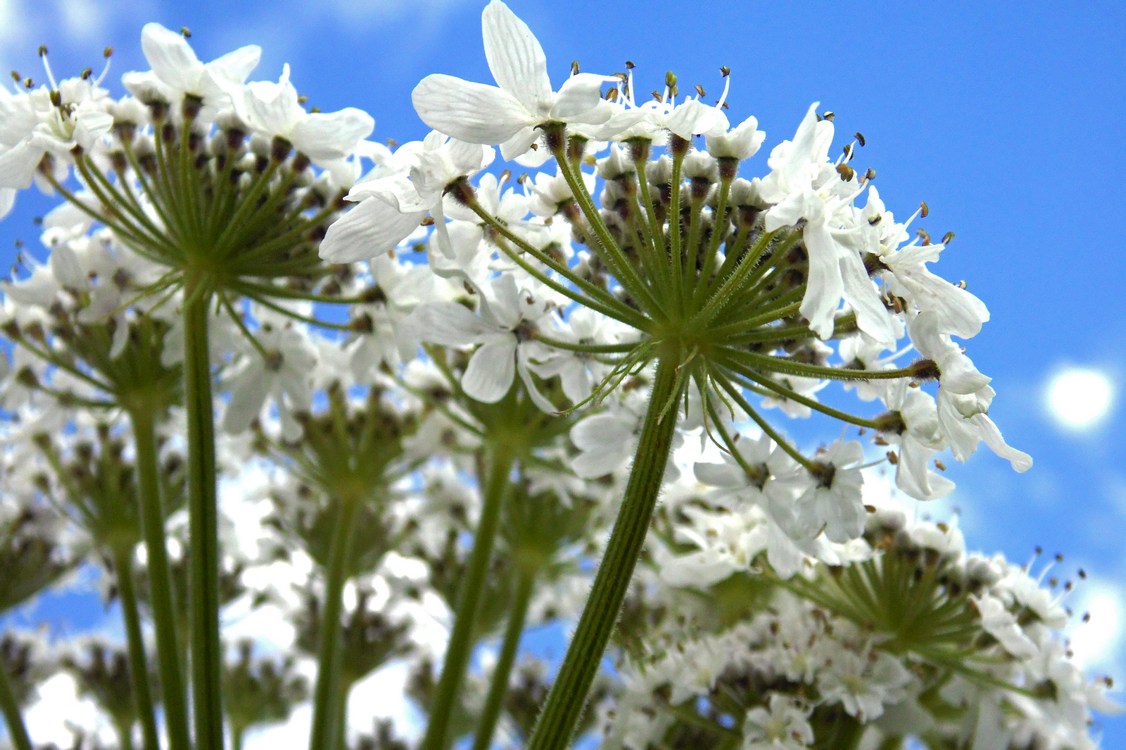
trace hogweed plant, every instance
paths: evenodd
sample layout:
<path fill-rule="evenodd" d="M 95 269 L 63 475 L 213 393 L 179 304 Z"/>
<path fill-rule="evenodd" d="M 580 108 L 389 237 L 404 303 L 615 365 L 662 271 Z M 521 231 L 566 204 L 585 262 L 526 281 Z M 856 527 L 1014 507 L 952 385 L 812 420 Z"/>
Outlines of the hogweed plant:
<path fill-rule="evenodd" d="M 1088 681 L 1070 659 L 1064 638 L 1066 585 L 999 557 L 968 553 L 957 525 L 905 515 L 879 486 L 889 466 L 898 492 L 924 502 L 952 492 L 939 454 L 964 461 L 983 443 L 1022 472 L 1032 460 L 1006 443 L 988 413 L 995 392 L 957 342 L 975 336 L 989 315 L 980 299 L 929 270 L 947 244 L 909 227 L 927 208 L 898 223 L 858 162 L 860 133 L 833 159 L 834 116 L 810 106 L 793 136 L 770 149 L 766 174 L 748 179 L 741 167 L 766 141 L 753 116 L 732 127 L 727 115 L 728 70 L 718 104 L 682 94 L 672 73 L 651 100 L 637 94 L 633 70 L 608 76 L 573 71 L 556 92 L 535 35 L 499 0 L 483 12 L 485 53 L 497 86 L 432 74 L 416 86 L 413 104 L 432 133 L 392 150 L 367 140 L 375 121 L 361 110 L 310 111 L 289 80 L 247 82 L 260 53 L 249 46 L 202 64 L 181 34 L 150 23 L 141 36 L 150 71 L 124 75 L 125 97 L 114 98 L 91 73 L 58 82 L 46 65 L 47 84 L 22 78 L 0 97 L 0 210 L 31 184 L 64 200 L 43 219 L 44 264 L 23 256 L 4 290 L 4 489 L 0 515 L 0 603 L 7 612 L 81 571 L 96 571 L 104 599 L 120 604 L 126 643 L 95 639 L 56 647 L 34 633 L 6 632 L 0 647 L 0 699 L 11 747 L 38 747 L 22 716 L 44 682 L 64 676 L 100 708 L 88 721 L 60 716 L 74 747 L 235 748 L 307 705 L 309 748 L 568 747 L 580 736 L 617 748 L 1092 748 L 1092 711 L 1111 711 L 1110 678 Z M 354 688 L 405 664 L 404 698 L 426 714 L 425 729 L 383 722 L 357 729 Z M 875 448 L 841 437 L 811 450 L 788 437 L 782 420 L 819 414 L 867 435 Z M 549 665 L 526 640 L 530 628 L 577 621 L 562 664 Z M 834 380 L 859 399 L 850 409 L 818 396 Z M 530 172 L 491 171 L 495 151 Z"/>

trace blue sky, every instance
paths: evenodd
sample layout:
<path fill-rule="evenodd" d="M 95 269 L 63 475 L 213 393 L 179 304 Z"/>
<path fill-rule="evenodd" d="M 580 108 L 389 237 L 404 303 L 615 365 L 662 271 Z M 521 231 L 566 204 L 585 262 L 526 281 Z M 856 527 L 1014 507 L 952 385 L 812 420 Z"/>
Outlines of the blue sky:
<path fill-rule="evenodd" d="M 1036 545 L 1068 557 L 1057 573 L 1068 578 L 1082 565 L 1091 577 L 1068 602 L 1077 610 L 1092 609 L 1093 621 L 1075 631 L 1076 644 L 1095 670 L 1126 679 L 1126 463 L 1122 459 L 1126 428 L 1120 393 L 1126 376 L 1126 258 L 1119 235 L 1126 222 L 1126 201 L 1114 170 L 1126 163 L 1126 109 L 1120 52 L 1126 48 L 1126 2 L 877 3 L 775 2 L 626 3 L 614 9 L 593 0 L 512 0 L 510 4 L 541 39 L 557 84 L 576 58 L 587 72 L 612 73 L 633 60 L 639 92 L 661 87 L 666 69 L 677 73 L 683 91 L 701 83 L 711 99 L 721 91 L 720 65 L 732 68 L 729 117 L 736 122 L 754 113 L 768 136 L 759 164 L 772 144 L 790 136 L 811 101 L 835 112 L 840 137 L 859 131 L 867 138 L 856 164 L 875 167 L 881 195 L 897 216 L 907 217 L 923 199 L 931 209 L 924 226 L 937 238 L 950 229 L 958 234 L 936 270 L 948 279 L 964 279 L 991 310 L 992 320 L 969 346 L 969 354 L 999 392 L 991 413 L 1011 444 L 1035 456 L 1035 468 L 1020 476 L 986 451 L 963 467 L 950 462 L 969 545 L 1024 561 Z M 276 78 L 284 62 L 292 63 L 294 83 L 323 111 L 359 106 L 377 118 L 375 138 L 407 141 L 426 134 L 409 103 L 410 90 L 426 73 L 441 72 L 491 82 L 481 46 L 479 16 L 484 0 L 201 2 L 191 9 L 155 0 L 109 3 L 86 0 L 0 0 L 0 68 L 42 78 L 35 49 L 47 43 L 57 76 L 100 65 L 103 46 L 114 45 L 113 90 L 122 71 L 147 68 L 139 48 L 140 26 L 148 20 L 191 28 L 193 47 L 205 61 L 248 42 L 262 45 L 265 54 L 254 78 Z M 0 228 L 0 259 L 10 264 L 17 237 L 36 245 L 32 218 L 51 204 L 26 193 Z M 1104 747 L 1126 747 L 1126 720 L 1106 720 Z M 1068 426 L 1058 409 L 1093 414 L 1087 422 Z M 1087 379 L 1052 381 L 1077 367 L 1088 372 Z"/>

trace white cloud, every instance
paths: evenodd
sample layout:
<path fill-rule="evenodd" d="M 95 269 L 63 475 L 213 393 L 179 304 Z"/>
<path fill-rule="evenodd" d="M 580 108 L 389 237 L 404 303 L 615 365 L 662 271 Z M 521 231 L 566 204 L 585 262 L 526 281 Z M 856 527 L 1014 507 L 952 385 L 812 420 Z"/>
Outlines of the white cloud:
<path fill-rule="evenodd" d="M 1067 366 L 1059 369 L 1051 376 L 1044 390 L 1045 406 L 1053 420 L 1063 428 L 1075 431 L 1085 431 L 1099 426 L 1109 415 L 1113 408 L 1116 396 L 1116 384 L 1109 373 L 1093 368 Z"/>
<path fill-rule="evenodd" d="M 62 747 L 70 747 L 75 736 L 69 727 L 98 728 L 99 739 L 112 742 L 113 735 L 109 726 L 92 699 L 79 697 L 75 679 L 67 672 L 57 672 L 38 686 L 38 700 L 24 711 L 24 719 L 29 733 L 35 742 L 45 744 L 53 743 Z"/>
<path fill-rule="evenodd" d="M 423 717 L 405 696 L 410 666 L 405 662 L 395 662 L 375 672 L 355 685 L 348 698 L 348 721 L 349 735 L 371 732 L 376 719 L 391 719 L 398 735 L 417 740 L 423 728 Z M 286 722 L 260 728 L 248 733 L 245 744 L 246 750 L 304 750 L 307 746 L 312 720 L 312 704 L 307 702 L 296 708 Z"/>
<path fill-rule="evenodd" d="M 1123 666 L 1123 650 L 1126 640 L 1126 592 L 1121 587 L 1102 582 L 1088 581 L 1075 592 L 1074 597 L 1069 603 L 1077 613 L 1089 613 L 1090 619 L 1084 623 L 1080 617 L 1069 630 L 1070 642 L 1075 662 L 1086 671 L 1097 670 L 1120 672 Z"/>

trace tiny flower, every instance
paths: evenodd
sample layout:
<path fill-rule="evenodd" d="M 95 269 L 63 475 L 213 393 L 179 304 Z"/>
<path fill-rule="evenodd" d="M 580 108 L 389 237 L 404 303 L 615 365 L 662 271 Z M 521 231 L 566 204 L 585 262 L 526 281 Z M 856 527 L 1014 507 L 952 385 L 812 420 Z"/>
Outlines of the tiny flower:
<path fill-rule="evenodd" d="M 239 90 L 249 74 L 258 64 L 262 51 L 257 45 L 248 45 L 226 54 L 207 64 L 201 62 L 182 34 L 174 32 L 157 23 L 147 23 L 142 30 L 142 46 L 146 59 L 152 67 L 152 71 L 126 73 L 122 80 L 124 86 L 140 99 L 145 99 L 148 93 L 155 89 L 168 103 L 179 103 L 186 96 L 198 97 L 206 109 L 200 116 L 211 119 L 206 115 L 231 104 L 232 96 Z"/>
<path fill-rule="evenodd" d="M 245 87 L 241 102 L 236 102 L 241 116 L 253 130 L 269 138 L 282 138 L 319 165 L 343 159 L 356 151 L 362 141 L 370 135 L 374 127 L 374 120 L 367 112 L 351 107 L 331 113 L 308 112 L 301 106 L 298 94 L 290 79 L 290 67 L 286 64 L 278 82 L 252 82 Z"/>
<path fill-rule="evenodd" d="M 493 160 L 493 149 L 448 138 L 437 132 L 431 132 L 423 141 L 404 144 L 395 153 L 387 166 L 377 171 L 374 176 L 353 186 L 345 199 L 359 204 L 330 226 L 319 250 L 320 257 L 334 263 L 346 263 L 378 256 L 389 251 L 416 230 L 429 211 L 440 212 L 444 188 L 460 176 L 476 174 Z"/>
<path fill-rule="evenodd" d="M 756 707 L 748 711 L 743 726 L 743 739 L 742 750 L 801 750 L 810 746 L 814 740 L 813 730 L 808 721 L 809 710 L 802 709 L 795 699 L 782 694 L 771 693 L 768 708 Z"/>
<path fill-rule="evenodd" d="M 557 93 L 552 90 L 543 49 L 529 28 L 501 0 L 493 0 L 484 10 L 482 17 L 485 52 L 489 67 L 499 86 L 472 83 L 449 75 L 433 74 L 423 79 L 412 93 L 412 100 L 419 115 L 428 126 L 466 142 L 500 146 L 504 159 L 511 159 L 526 152 L 539 136 L 538 126 L 548 122 L 602 124 L 612 116 L 613 108 L 601 98 L 601 85 L 614 78 L 582 73 L 572 75 Z"/>

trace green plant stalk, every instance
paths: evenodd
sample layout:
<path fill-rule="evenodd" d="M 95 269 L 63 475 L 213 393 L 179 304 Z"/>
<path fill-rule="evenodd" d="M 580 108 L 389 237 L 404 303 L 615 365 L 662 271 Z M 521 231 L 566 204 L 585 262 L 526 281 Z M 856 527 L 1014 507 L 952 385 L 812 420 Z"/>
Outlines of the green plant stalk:
<path fill-rule="evenodd" d="M 232 727 L 232 750 L 242 750 L 244 742 L 245 731 L 246 731 L 244 727 L 239 726 L 237 727 Z"/>
<path fill-rule="evenodd" d="M 676 410 L 665 411 L 666 406 L 678 397 L 680 358 L 665 355 L 660 358 L 624 499 L 591 591 L 562 665 L 529 741 L 528 750 L 561 750 L 569 745 L 585 704 L 588 693 L 617 620 L 635 567 L 640 555 L 658 497 L 676 426 Z"/>
<path fill-rule="evenodd" d="M 466 672 L 472 651 L 474 626 L 482 592 L 488 575 L 488 565 L 497 535 L 504 502 L 510 491 L 509 475 L 514 461 L 512 449 L 506 445 L 497 444 L 492 448 L 481 513 L 463 583 L 458 596 L 454 624 L 430 714 L 426 734 L 420 747 L 424 750 L 445 750 L 448 744 L 449 721 Z"/>
<path fill-rule="evenodd" d="M 165 538 L 164 510 L 161 505 L 156 434 L 152 411 L 143 405 L 127 410 L 134 434 L 139 487 L 140 513 L 148 566 L 149 592 L 157 650 L 157 663 L 161 686 L 169 750 L 190 750 L 188 707 L 173 592 L 173 585 Z"/>
<path fill-rule="evenodd" d="M 313 722 L 310 737 L 310 750 L 337 747 L 343 738 L 338 736 L 339 726 L 337 719 L 344 698 L 341 687 L 342 653 L 340 646 L 343 589 L 347 579 L 346 563 L 350 557 L 354 539 L 353 525 L 360 498 L 348 495 L 339 497 L 340 504 L 333 534 L 331 552 L 326 578 L 318 658 L 317 684 L 315 689 Z"/>
<path fill-rule="evenodd" d="M 3 713 L 8 730 L 9 738 L 15 750 L 34 750 L 29 736 L 7 672 L 4 665 L 0 664 L 0 709 Z"/>
<path fill-rule="evenodd" d="M 217 750 L 223 749 L 223 718 L 221 697 L 222 655 L 219 622 L 219 563 L 217 487 L 213 405 L 208 330 L 208 310 L 212 294 L 197 275 L 187 280 L 182 311 L 184 334 L 184 372 L 188 441 L 189 576 L 192 690 L 196 747 Z"/>
<path fill-rule="evenodd" d="M 126 634 L 129 657 L 129 667 L 136 707 L 141 724 L 144 748 L 160 748 L 155 711 L 150 684 L 150 675 L 138 607 L 138 602 L 133 579 L 134 571 L 132 563 L 132 544 L 117 545 L 112 551 Z M 122 744 L 131 741 L 130 727 L 125 727 L 125 734 L 122 738 Z"/>
<path fill-rule="evenodd" d="M 504 699 L 507 693 L 509 677 L 516 657 L 528 610 L 534 591 L 535 576 L 527 572 L 520 572 L 518 576 L 515 597 L 503 637 L 502 646 L 493 674 L 489 691 L 483 711 L 478 723 L 472 750 L 488 750 L 502 709 Z"/>

